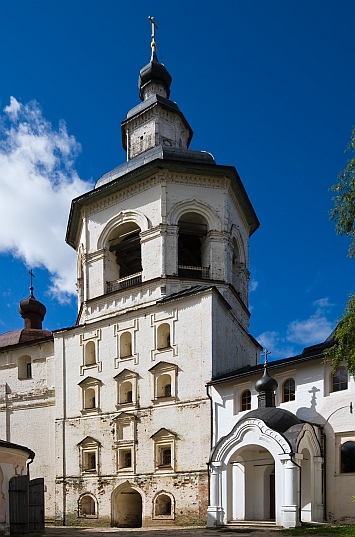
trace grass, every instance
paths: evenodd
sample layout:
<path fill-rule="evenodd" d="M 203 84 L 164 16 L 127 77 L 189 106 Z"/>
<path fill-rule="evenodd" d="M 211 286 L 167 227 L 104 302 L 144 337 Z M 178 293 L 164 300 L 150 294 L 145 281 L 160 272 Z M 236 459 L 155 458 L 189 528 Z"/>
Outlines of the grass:
<path fill-rule="evenodd" d="M 305 527 L 305 526 L 293 529 L 283 531 L 284 535 L 295 536 L 301 536 L 305 535 L 310 536 L 327 536 L 331 535 L 338 536 L 351 537 L 355 537 L 355 525 L 341 525 L 339 526 L 327 526 Z"/>

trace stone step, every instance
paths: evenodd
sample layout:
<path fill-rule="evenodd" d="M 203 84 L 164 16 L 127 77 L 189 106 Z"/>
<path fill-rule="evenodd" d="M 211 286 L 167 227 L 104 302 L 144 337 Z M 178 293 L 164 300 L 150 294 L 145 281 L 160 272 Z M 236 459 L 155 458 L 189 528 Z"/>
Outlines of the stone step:
<path fill-rule="evenodd" d="M 229 521 L 225 526 L 226 529 L 239 528 L 239 529 L 243 528 L 263 530 L 263 529 L 268 530 L 279 530 L 284 529 L 280 526 L 277 526 L 275 521 L 263 520 L 237 520 L 233 521 Z"/>

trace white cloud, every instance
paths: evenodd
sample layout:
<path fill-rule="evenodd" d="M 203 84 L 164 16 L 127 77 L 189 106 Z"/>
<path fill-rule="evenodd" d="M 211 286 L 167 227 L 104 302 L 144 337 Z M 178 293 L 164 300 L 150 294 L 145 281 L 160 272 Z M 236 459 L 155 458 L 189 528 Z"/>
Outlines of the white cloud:
<path fill-rule="evenodd" d="M 302 320 L 295 320 L 289 323 L 287 327 L 285 336 L 279 332 L 273 331 L 267 331 L 261 334 L 256 338 L 262 346 L 272 353 L 269 359 L 283 358 L 288 357 L 300 352 L 299 347 L 303 347 L 312 345 L 323 342 L 331 333 L 335 327 L 335 323 L 329 321 L 326 314 L 330 311 L 334 304 L 330 303 L 328 298 L 321 298 L 312 303 L 316 310 L 309 318 Z"/>
<path fill-rule="evenodd" d="M 81 148 L 75 138 L 67 133 L 65 123 L 61 122 L 57 131 L 44 118 L 38 104 L 34 101 L 27 104 L 21 104 L 12 96 L 9 106 L 5 107 L 0 122 L 0 253 L 9 252 L 22 259 L 28 267 L 42 267 L 47 269 L 51 275 L 53 292 L 59 300 L 63 300 L 71 294 L 75 293 L 75 274 L 76 254 L 64 241 L 68 213 L 72 199 L 88 190 L 92 185 L 80 179 L 74 167 L 74 161 Z"/>
<path fill-rule="evenodd" d="M 293 346 L 288 343 L 285 338 L 281 336 L 281 334 L 275 331 L 266 331 L 261 334 L 256 338 L 259 343 L 271 353 L 268 359 L 271 360 L 288 357 L 294 355 L 295 353 Z"/>
<path fill-rule="evenodd" d="M 333 305 L 330 303 L 328 298 L 322 298 L 313 302 L 313 306 L 316 306 L 316 311 L 308 319 L 292 321 L 288 326 L 287 331 L 287 340 L 298 344 L 307 346 L 322 342 L 331 334 L 335 327 L 335 323 L 329 321 L 326 315 L 330 310 Z"/>
<path fill-rule="evenodd" d="M 255 291 L 259 284 L 259 282 L 254 279 L 251 279 L 250 282 L 249 287 L 249 291 L 251 292 Z"/>

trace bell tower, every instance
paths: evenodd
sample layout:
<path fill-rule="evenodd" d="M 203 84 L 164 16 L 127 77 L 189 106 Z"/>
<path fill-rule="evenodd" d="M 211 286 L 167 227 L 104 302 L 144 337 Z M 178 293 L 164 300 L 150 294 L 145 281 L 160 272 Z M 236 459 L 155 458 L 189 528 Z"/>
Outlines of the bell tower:
<path fill-rule="evenodd" d="M 165 66 L 158 61 L 153 33 L 151 61 L 140 70 L 138 86 L 141 103 L 130 110 L 122 124 L 122 144 L 127 153 L 127 161 L 101 177 L 92 191 L 72 201 L 66 241 L 78 251 L 78 276 L 79 322 L 88 322 L 95 319 L 99 309 L 102 315 L 110 315 L 137 303 L 144 305 L 196 285 L 214 285 L 231 302 L 234 313 L 246 330 L 248 326 L 248 238 L 257 228 L 259 223 L 235 167 L 217 165 L 210 153 L 188 149 L 194 133 L 176 103 L 170 100 L 171 77 Z M 104 309 L 97 304 L 106 303 Z"/>
<path fill-rule="evenodd" d="M 63 478 L 64 489 L 58 486 L 57 497 L 63 511 L 79 504 L 77 481 L 84 482 L 83 488 L 100 502 L 100 514 L 116 526 L 125 525 L 131 518 L 138 525 L 158 526 L 164 519 L 179 525 L 204 524 L 208 501 L 208 474 L 206 465 L 210 452 L 211 401 L 206 392 L 206 384 L 213 378 L 230 373 L 238 367 L 256 365 L 260 346 L 249 334 L 248 287 L 248 238 L 260 225 L 235 167 L 218 165 L 210 153 L 190 149 L 193 132 L 177 104 L 170 99 L 171 76 L 156 55 L 153 18 L 152 54 L 149 63 L 139 73 L 139 104 L 129 111 L 122 124 L 122 142 L 127 154 L 126 161 L 100 178 L 93 190 L 72 201 L 66 240 L 78 253 L 77 276 L 79 313 L 76 325 L 55 335 L 56 356 L 63 367 L 57 383 L 58 391 L 68 389 L 66 417 L 58 406 L 58 431 L 64 431 L 57 442 L 65 454 L 79 449 L 80 465 L 72 463 L 69 477 Z M 57 474 L 62 477 L 63 464 L 58 464 Z"/>

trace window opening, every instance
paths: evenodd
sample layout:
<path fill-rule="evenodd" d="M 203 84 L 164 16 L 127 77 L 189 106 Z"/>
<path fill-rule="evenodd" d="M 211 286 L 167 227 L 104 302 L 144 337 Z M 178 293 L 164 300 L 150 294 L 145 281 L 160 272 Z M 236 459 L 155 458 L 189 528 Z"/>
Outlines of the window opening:
<path fill-rule="evenodd" d="M 165 447 L 160 449 L 160 461 L 159 466 L 171 466 L 171 448 Z"/>
<path fill-rule="evenodd" d="M 348 372 L 346 368 L 342 366 L 337 369 L 332 375 L 332 391 L 334 392 L 338 391 L 345 390 L 348 388 Z"/>
<path fill-rule="evenodd" d="M 168 323 L 164 323 L 160 325 L 159 324 L 157 331 L 158 346 L 158 350 L 160 350 L 171 347 L 170 346 L 170 326 Z"/>
<path fill-rule="evenodd" d="M 157 382 L 157 398 L 164 397 L 171 397 L 171 378 L 170 374 L 163 374 L 158 377 Z"/>
<path fill-rule="evenodd" d="M 128 357 L 132 356 L 132 336 L 130 332 L 123 332 L 120 337 L 120 356 L 121 358 Z"/>
<path fill-rule="evenodd" d="M 89 472 L 90 472 L 96 471 L 96 452 L 91 452 L 88 451 L 84 452 L 84 471 Z"/>
<path fill-rule="evenodd" d="M 93 388 L 88 388 L 85 390 L 84 405 L 84 409 L 92 409 L 96 408 L 96 404 L 95 389 Z"/>
<path fill-rule="evenodd" d="M 283 384 L 283 399 L 282 397 L 283 402 L 287 402 L 294 401 L 295 399 L 295 382 L 293 378 L 288 378 Z"/>
<path fill-rule="evenodd" d="M 341 447 L 341 473 L 351 473 L 355 472 L 355 441 L 346 441 Z"/>
<path fill-rule="evenodd" d="M 115 234 L 116 236 L 109 240 L 110 245 L 109 248 L 110 252 L 114 253 L 116 257 L 116 262 L 120 269 L 119 278 L 123 278 L 137 273 L 142 271 L 141 257 L 140 228 L 135 223 L 131 222 L 119 227 Z"/>
<path fill-rule="evenodd" d="M 128 381 L 124 382 L 123 382 L 120 388 L 120 402 L 121 404 L 126 403 L 132 403 L 133 399 L 133 396 L 132 383 Z"/>
<path fill-rule="evenodd" d="M 179 276 L 190 278 L 200 278 L 204 277 L 203 272 L 203 256 L 202 251 L 208 230 L 207 222 L 204 217 L 196 213 L 185 213 L 180 219 L 178 223 L 179 230 L 178 247 L 178 254 Z"/>
<path fill-rule="evenodd" d="M 241 395 L 241 403 L 240 407 L 241 411 L 251 410 L 251 393 L 249 389 L 245 390 L 244 390 Z"/>
<path fill-rule="evenodd" d="M 25 379 L 31 379 L 32 377 L 32 370 L 31 357 L 27 355 L 23 356 L 18 359 L 18 379 L 24 380 Z"/>
<path fill-rule="evenodd" d="M 86 343 L 85 350 L 85 365 L 92 365 L 96 363 L 95 348 L 95 343 L 92 341 L 88 341 L 90 342 Z"/>

